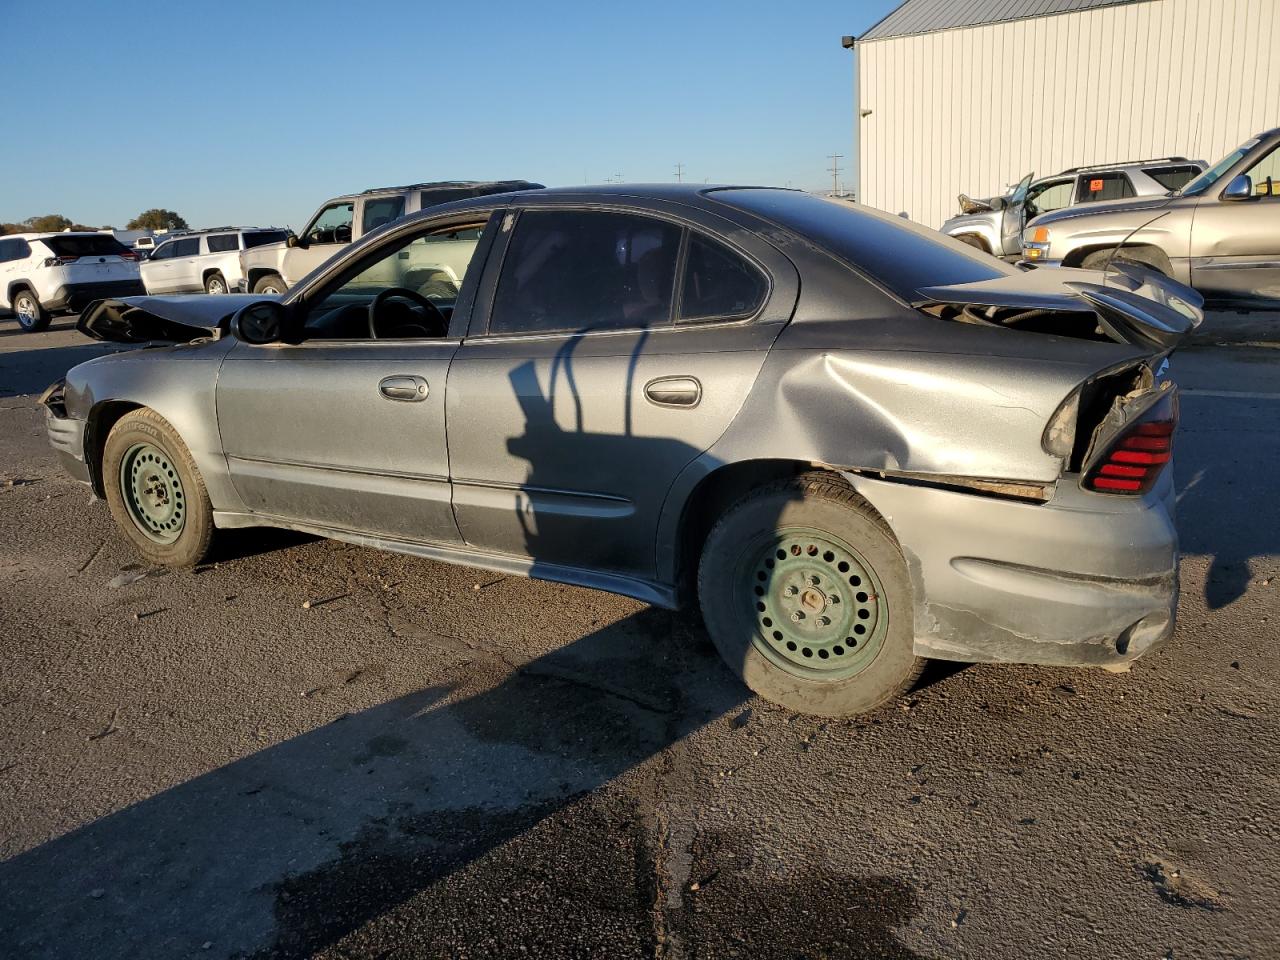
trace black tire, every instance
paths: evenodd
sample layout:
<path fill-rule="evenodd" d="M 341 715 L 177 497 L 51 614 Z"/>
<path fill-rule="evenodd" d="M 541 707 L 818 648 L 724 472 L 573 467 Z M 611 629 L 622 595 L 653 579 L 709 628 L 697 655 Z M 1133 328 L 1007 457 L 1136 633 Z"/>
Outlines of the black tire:
<path fill-rule="evenodd" d="M 52 318 L 50 313 L 41 304 L 38 298 L 32 291 L 26 288 L 18 289 L 13 295 L 11 306 L 21 329 L 26 332 L 38 332 L 47 328 Z"/>
<path fill-rule="evenodd" d="M 218 270 L 206 277 L 204 285 L 205 293 L 211 295 L 219 295 L 229 293 L 226 281 L 222 274 Z"/>
<path fill-rule="evenodd" d="M 706 627 L 725 662 L 748 687 L 763 698 L 800 713 L 831 717 L 847 716 L 873 710 L 910 689 L 926 662 L 914 655 L 913 591 L 902 553 L 883 519 L 857 494 L 837 478 L 810 474 L 760 487 L 728 509 L 713 528 L 704 545 L 698 571 L 699 598 Z M 845 554 L 870 582 L 849 575 L 849 564 L 815 568 L 832 575 L 812 591 L 805 587 L 796 603 L 809 603 L 810 594 L 821 594 L 821 612 L 850 617 L 871 616 L 874 626 L 858 651 L 856 637 L 819 646 L 815 639 L 812 661 L 784 650 L 803 627 L 788 627 L 788 635 L 775 631 L 767 613 L 782 617 L 786 578 L 804 574 L 807 554 L 830 565 L 837 555 L 830 552 L 814 553 L 814 545 L 800 546 L 808 538 L 852 548 Z M 858 628 L 858 619 L 833 623 L 838 635 Z M 837 675 L 827 680 L 818 675 L 830 667 Z M 816 631 L 825 615 L 811 620 Z M 855 608 L 870 603 L 875 613 Z M 851 675 L 839 675 L 838 670 L 857 670 Z"/>
<path fill-rule="evenodd" d="M 101 475 L 110 511 L 117 524 L 142 556 L 151 563 L 178 568 L 195 566 L 207 555 L 213 535 L 212 508 L 201 476 L 187 448 L 167 421 L 153 410 L 145 408 L 129 412 L 116 423 L 107 438 L 101 464 Z M 122 466 L 129 456 L 131 469 L 139 456 L 138 450 L 158 450 L 161 458 L 141 466 L 143 472 L 158 463 L 156 481 L 164 484 L 165 496 L 175 502 L 175 530 L 153 531 L 166 536 L 174 535 L 171 542 L 161 542 L 146 532 L 144 522 L 125 499 L 133 496 L 124 489 Z"/>
<path fill-rule="evenodd" d="M 268 273 L 259 278 L 254 285 L 253 292 L 256 294 L 284 294 L 288 288 L 280 275 L 275 273 Z"/>

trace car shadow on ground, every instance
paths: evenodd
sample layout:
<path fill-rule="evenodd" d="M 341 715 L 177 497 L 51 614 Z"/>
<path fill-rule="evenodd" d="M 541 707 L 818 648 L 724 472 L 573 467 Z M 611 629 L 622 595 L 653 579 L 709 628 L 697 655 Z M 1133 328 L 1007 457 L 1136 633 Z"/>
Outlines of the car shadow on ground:
<path fill-rule="evenodd" d="M 681 617 L 647 609 L 533 660 L 475 693 L 445 686 L 425 689 L 351 715 L 207 773 L 0 864 L 0 940 L 11 957 L 312 956 L 385 916 L 426 955 L 451 955 L 475 940 L 475 924 L 510 947 L 530 935 L 529 911 L 543 910 L 566 940 L 541 944 L 550 953 L 603 956 L 653 955 L 653 908 L 662 880 L 649 826 L 628 791 L 607 789 L 709 723 L 740 709 L 748 693 L 726 674 L 707 645 L 685 634 Z M 759 878 L 724 867 L 715 898 L 699 902 L 703 915 L 677 918 L 713 952 L 747 937 L 757 942 L 755 956 L 772 956 L 769 936 L 787 928 L 821 927 L 823 946 L 844 956 L 909 957 L 892 935 L 915 911 L 915 892 L 891 878 L 778 877 L 781 898 Z M 716 846 L 751 844 L 749 831 L 742 836 L 701 838 L 694 850 L 695 869 L 711 872 L 698 858 L 725 864 Z M 754 936 L 730 918 L 767 898 L 771 921 Z M 483 860 L 481 871 L 510 877 L 504 887 L 470 869 Z"/>

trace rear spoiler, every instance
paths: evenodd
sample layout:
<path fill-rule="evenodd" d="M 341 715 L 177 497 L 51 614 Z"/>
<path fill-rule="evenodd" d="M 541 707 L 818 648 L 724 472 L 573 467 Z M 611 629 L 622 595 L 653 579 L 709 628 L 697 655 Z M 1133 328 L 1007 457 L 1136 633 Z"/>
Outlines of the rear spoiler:
<path fill-rule="evenodd" d="M 944 305 L 962 308 L 989 308 L 974 321 L 1013 327 L 1034 316 L 1038 331 L 1073 336 L 1073 329 L 1064 324 L 1061 330 L 1053 329 L 1052 314 L 1094 314 L 1098 329 L 1107 339 L 1163 352 L 1171 351 L 1203 322 L 1203 297 L 1191 288 L 1151 271 L 1125 270 L 1105 277 L 1098 271 L 1044 268 L 973 283 L 919 289 L 917 307 Z M 966 318 L 973 318 L 971 311 L 963 311 Z"/>

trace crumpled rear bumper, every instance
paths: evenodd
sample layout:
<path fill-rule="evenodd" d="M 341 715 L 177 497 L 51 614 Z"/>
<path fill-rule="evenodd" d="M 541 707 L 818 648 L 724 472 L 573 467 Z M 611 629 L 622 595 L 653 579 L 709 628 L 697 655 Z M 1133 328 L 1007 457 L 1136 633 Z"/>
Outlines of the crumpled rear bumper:
<path fill-rule="evenodd" d="M 1166 641 L 1174 631 L 1178 593 L 1177 538 L 1173 517 L 1172 469 L 1167 469 L 1154 491 L 1142 498 L 1090 493 L 1065 480 L 1048 503 L 1023 502 L 847 475 L 853 486 L 885 516 L 899 540 L 910 569 L 914 591 L 916 654 L 950 660 L 1098 666 L 1119 669 Z"/>

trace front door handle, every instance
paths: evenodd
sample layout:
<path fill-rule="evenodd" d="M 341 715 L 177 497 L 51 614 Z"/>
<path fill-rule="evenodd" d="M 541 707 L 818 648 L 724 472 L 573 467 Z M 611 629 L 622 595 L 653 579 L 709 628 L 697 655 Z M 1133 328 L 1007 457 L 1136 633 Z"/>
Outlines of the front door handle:
<path fill-rule="evenodd" d="M 407 402 L 413 402 L 425 400 L 429 394 L 429 386 L 424 378 L 417 376 L 391 376 L 380 381 L 379 390 L 382 396 L 388 399 Z"/>
<path fill-rule="evenodd" d="M 694 407 L 700 402 L 702 389 L 699 381 L 695 378 L 687 376 L 673 376 L 654 379 L 645 385 L 644 391 L 645 397 L 651 402 L 658 405 L 682 407 Z"/>

